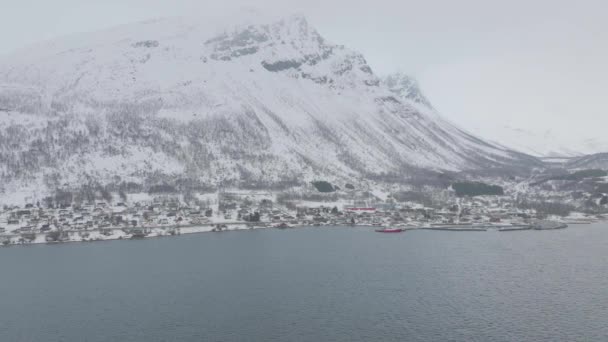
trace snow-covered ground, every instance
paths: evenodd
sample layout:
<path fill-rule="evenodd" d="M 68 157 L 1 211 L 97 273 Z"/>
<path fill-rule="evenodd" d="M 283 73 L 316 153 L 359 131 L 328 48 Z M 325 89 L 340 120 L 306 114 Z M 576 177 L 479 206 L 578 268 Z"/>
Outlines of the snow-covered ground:
<path fill-rule="evenodd" d="M 502 196 L 455 197 L 452 190 L 430 191 L 426 195 L 435 200 L 432 208 L 414 200 L 397 201 L 390 187 L 365 190 L 351 190 L 321 195 L 302 192 L 289 194 L 263 191 L 233 189 L 229 191 L 199 194 L 189 197 L 190 204 L 183 195 L 171 194 L 154 195 L 135 193 L 124 196 L 114 193 L 109 202 L 99 199 L 89 204 L 62 205 L 58 209 L 29 204 L 24 207 L 5 207 L 0 212 L 0 244 L 5 246 L 36 243 L 78 242 L 170 236 L 186 234 L 265 228 L 291 228 L 299 226 L 321 226 L 354 225 L 390 227 L 409 229 L 419 228 L 465 230 L 503 229 L 531 229 L 537 224 L 549 227 L 559 227 L 554 222 L 570 224 L 589 223 L 602 219 L 602 215 L 573 211 L 565 216 L 545 215 L 533 209 L 520 209 L 515 206 L 514 199 L 519 198 L 521 189 L 519 185 L 510 189 Z M 546 190 L 535 189 L 536 194 L 551 198 L 556 194 Z M 364 205 L 365 210 L 350 210 Z M 317 200 L 305 199 L 314 196 Z M 598 198 L 597 205 L 602 205 Z"/>

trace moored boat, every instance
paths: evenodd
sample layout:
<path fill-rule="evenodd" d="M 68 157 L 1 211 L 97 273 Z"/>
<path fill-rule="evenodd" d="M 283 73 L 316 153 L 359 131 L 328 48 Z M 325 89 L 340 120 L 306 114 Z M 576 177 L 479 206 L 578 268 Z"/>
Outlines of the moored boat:
<path fill-rule="evenodd" d="M 375 232 L 384 233 L 399 233 L 404 231 L 404 229 L 398 228 L 385 228 L 381 229 L 376 229 Z"/>

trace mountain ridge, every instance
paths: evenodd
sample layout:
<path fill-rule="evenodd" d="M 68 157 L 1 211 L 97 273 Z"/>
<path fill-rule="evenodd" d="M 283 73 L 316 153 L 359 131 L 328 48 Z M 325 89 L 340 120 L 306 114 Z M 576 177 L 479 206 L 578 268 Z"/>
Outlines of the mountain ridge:
<path fill-rule="evenodd" d="M 5 133 L 0 140 L 0 160 L 5 162 L 1 169 L 5 187 L 52 189 L 95 183 L 105 184 L 134 183 L 142 187 L 162 183 L 184 183 L 200 187 L 297 185 L 317 179 L 365 179 L 396 175 L 405 179 L 416 170 L 425 169 L 437 172 L 502 167 L 532 167 L 542 165 L 538 159 L 479 139 L 440 117 L 420 91 L 401 96 L 373 72 L 362 54 L 326 41 L 301 15 L 268 23 L 232 26 L 210 32 L 203 27 L 172 20 L 157 20 L 71 37 L 69 44 L 50 42 L 29 49 L 26 58 L 15 54 L 0 66 L 0 83 L 5 89 L 0 96 L 0 131 Z"/>

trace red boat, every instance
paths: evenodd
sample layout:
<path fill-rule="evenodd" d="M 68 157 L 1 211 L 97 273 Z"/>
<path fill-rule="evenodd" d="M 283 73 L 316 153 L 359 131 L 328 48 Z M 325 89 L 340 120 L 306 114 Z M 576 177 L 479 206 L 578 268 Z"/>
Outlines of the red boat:
<path fill-rule="evenodd" d="M 400 233 L 404 231 L 404 229 L 396 228 L 385 228 L 383 229 L 379 229 L 375 230 L 375 232 L 384 233 Z"/>

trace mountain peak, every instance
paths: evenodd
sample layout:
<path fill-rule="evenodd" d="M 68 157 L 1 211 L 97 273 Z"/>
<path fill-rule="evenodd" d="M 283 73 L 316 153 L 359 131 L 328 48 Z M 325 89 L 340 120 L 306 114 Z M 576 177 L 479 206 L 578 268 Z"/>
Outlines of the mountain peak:
<path fill-rule="evenodd" d="M 315 29 L 309 25 L 305 17 L 300 15 L 294 15 L 289 17 L 261 22 L 243 24 L 228 28 L 218 35 L 207 40 L 204 44 L 213 49 L 214 53 L 210 58 L 227 61 L 245 55 L 252 55 L 263 49 L 270 49 L 274 51 L 274 55 L 289 53 L 290 54 L 309 54 L 318 52 L 328 48 L 325 41 Z"/>
<path fill-rule="evenodd" d="M 393 93 L 398 94 L 400 98 L 410 100 L 414 102 L 425 106 L 432 109 L 433 107 L 429 100 L 425 97 L 420 88 L 418 81 L 414 78 L 401 72 L 397 72 L 384 78 L 383 82 Z"/>

